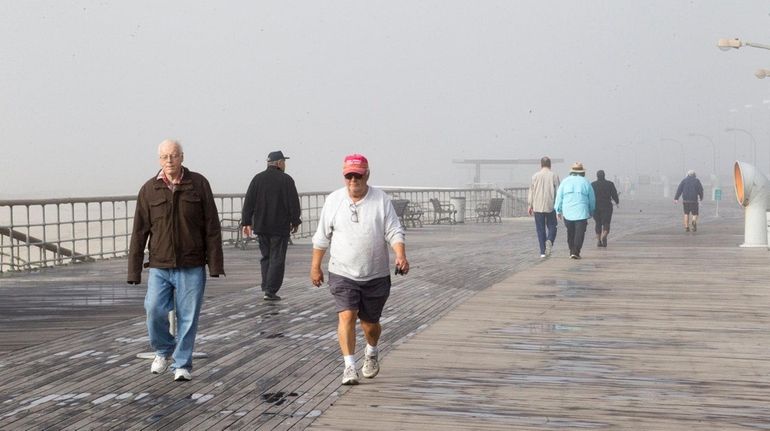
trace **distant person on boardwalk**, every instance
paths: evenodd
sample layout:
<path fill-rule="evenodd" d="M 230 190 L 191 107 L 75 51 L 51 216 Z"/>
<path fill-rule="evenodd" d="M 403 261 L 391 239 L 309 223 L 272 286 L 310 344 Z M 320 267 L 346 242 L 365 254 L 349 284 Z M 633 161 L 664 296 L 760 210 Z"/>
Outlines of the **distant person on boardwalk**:
<path fill-rule="evenodd" d="M 150 369 L 153 374 L 163 373 L 171 364 L 175 381 L 191 380 L 193 350 L 206 282 L 205 265 L 208 265 L 210 277 L 218 277 L 224 274 L 221 231 L 217 209 L 210 185 L 205 177 L 182 166 L 184 155 L 182 147 L 177 140 L 164 140 L 159 146 L 158 151 L 161 170 L 144 184 L 138 194 L 128 258 L 128 284 L 140 284 L 145 248 L 149 242 L 149 270 L 145 303 L 149 341 L 156 355 Z M 174 309 L 176 317 L 176 338 L 170 333 L 169 313 Z"/>
<path fill-rule="evenodd" d="M 605 179 L 605 172 L 599 169 L 596 174 L 597 180 L 591 183 L 595 195 L 596 203 L 596 207 L 593 216 L 595 223 L 595 230 L 598 247 L 607 247 L 607 238 L 610 231 L 610 227 L 613 211 L 613 200 L 615 205 L 619 205 L 619 197 L 614 183 Z"/>
<path fill-rule="evenodd" d="M 540 163 L 542 168 L 532 176 L 531 183 L 528 194 L 528 214 L 534 218 L 540 250 L 540 257 L 543 258 L 550 256 L 557 231 L 557 219 L 554 207 L 555 195 L 560 183 L 560 179 L 558 175 L 551 170 L 551 161 L 549 157 L 542 157 Z"/>
<path fill-rule="evenodd" d="M 703 187 L 694 170 L 689 170 L 686 177 L 680 183 L 675 194 L 674 203 L 678 203 L 680 196 L 683 202 L 685 232 L 689 232 L 691 228 L 693 232 L 697 231 L 697 220 L 699 212 L 699 201 L 703 201 Z M 692 215 L 692 219 L 690 221 L 690 215 Z"/>
<path fill-rule="evenodd" d="M 328 266 L 330 291 L 334 297 L 338 314 L 338 338 L 345 365 L 342 380 L 342 385 L 356 385 L 359 379 L 355 361 L 356 335 L 355 323 L 358 317 L 367 342 L 361 373 L 366 378 L 373 378 L 378 374 L 380 367 L 378 357 L 378 341 L 382 330 L 379 320 L 390 293 L 391 283 L 388 245 L 395 253 L 395 274 L 408 274 L 409 264 L 405 253 L 404 231 L 388 195 L 381 190 L 367 185 L 370 174 L 367 158 L 359 154 L 352 154 L 344 158 L 343 172 L 345 187 L 331 193 L 326 199 L 319 217 L 318 227 L 312 239 L 313 251 L 310 275 L 312 284 L 317 287 L 323 285 L 324 279 L 321 263 L 328 248 L 330 256 Z"/>
<path fill-rule="evenodd" d="M 261 272 L 261 286 L 264 300 L 273 301 L 282 299 L 277 294 L 282 285 L 285 271 L 285 263 L 290 234 L 296 232 L 301 224 L 301 213 L 299 197 L 293 178 L 285 173 L 287 157 L 280 151 L 272 151 L 267 158 L 267 168 L 253 177 L 247 189 L 241 215 L 243 235 L 248 237 L 255 233 L 258 237 L 261 256 L 260 262 Z"/>
<path fill-rule="evenodd" d="M 577 162 L 572 165 L 570 175 L 558 186 L 555 202 L 555 210 L 559 218 L 563 218 L 567 231 L 567 238 L 571 259 L 579 259 L 587 227 L 587 221 L 592 215 L 595 209 L 596 202 L 593 188 L 585 177 L 585 171 L 582 163 Z"/>

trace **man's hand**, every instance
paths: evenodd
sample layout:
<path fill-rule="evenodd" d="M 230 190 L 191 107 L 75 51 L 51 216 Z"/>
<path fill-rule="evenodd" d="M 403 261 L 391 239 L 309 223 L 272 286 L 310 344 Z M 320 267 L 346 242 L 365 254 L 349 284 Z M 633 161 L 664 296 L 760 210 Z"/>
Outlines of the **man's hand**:
<path fill-rule="evenodd" d="M 406 275 L 409 271 L 409 263 L 405 256 L 397 256 L 395 262 L 395 266 L 401 271 L 402 275 Z"/>
<path fill-rule="evenodd" d="M 534 208 L 530 207 L 528 209 L 528 215 L 531 216 L 533 215 L 533 209 Z"/>
<path fill-rule="evenodd" d="M 312 266 L 311 269 L 310 276 L 311 282 L 315 287 L 319 287 L 323 284 L 324 280 L 324 275 L 322 269 L 319 267 Z"/>
<path fill-rule="evenodd" d="M 244 225 L 242 229 L 242 234 L 243 232 L 244 237 L 250 237 L 252 234 L 252 229 L 250 225 Z"/>
<path fill-rule="evenodd" d="M 678 200 L 676 198 L 673 202 L 676 204 L 678 204 Z"/>
<path fill-rule="evenodd" d="M 299 228 L 300 225 L 292 225 L 291 228 L 291 233 L 293 234 L 297 232 Z"/>

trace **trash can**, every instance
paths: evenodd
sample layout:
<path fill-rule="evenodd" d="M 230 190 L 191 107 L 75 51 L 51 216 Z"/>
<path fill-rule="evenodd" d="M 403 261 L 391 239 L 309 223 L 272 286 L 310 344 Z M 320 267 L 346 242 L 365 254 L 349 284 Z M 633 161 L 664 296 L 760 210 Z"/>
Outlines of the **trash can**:
<path fill-rule="evenodd" d="M 450 197 L 450 202 L 454 207 L 456 211 L 455 220 L 458 223 L 464 223 L 466 203 L 466 197 Z"/>

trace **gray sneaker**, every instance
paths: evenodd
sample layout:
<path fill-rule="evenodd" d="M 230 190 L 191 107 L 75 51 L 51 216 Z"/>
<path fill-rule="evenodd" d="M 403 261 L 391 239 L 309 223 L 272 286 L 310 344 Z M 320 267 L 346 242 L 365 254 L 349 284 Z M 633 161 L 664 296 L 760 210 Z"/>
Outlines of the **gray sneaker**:
<path fill-rule="evenodd" d="M 182 368 L 180 368 L 175 370 L 174 377 L 174 381 L 190 381 L 191 379 L 191 374 L 189 370 Z"/>
<path fill-rule="evenodd" d="M 366 354 L 365 356 L 362 368 L 362 373 L 363 377 L 368 378 L 374 378 L 378 373 L 380 368 L 377 355 L 370 356 Z"/>
<path fill-rule="evenodd" d="M 552 251 L 552 247 L 553 245 L 551 241 L 550 240 L 546 240 L 545 245 L 545 254 L 546 256 L 550 256 Z"/>
<path fill-rule="evenodd" d="M 354 366 L 346 366 L 343 373 L 342 382 L 343 385 L 357 385 L 359 377 L 357 372 Z"/>
<path fill-rule="evenodd" d="M 152 363 L 151 368 L 151 374 L 159 374 L 164 373 L 172 362 L 172 358 L 168 357 L 164 357 L 156 355 Z"/>

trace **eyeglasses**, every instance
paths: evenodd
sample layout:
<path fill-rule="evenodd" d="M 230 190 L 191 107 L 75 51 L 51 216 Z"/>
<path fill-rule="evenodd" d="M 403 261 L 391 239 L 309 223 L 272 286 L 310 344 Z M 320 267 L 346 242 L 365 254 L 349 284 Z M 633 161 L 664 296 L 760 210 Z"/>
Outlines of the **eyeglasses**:
<path fill-rule="evenodd" d="M 180 154 L 172 153 L 174 154 L 169 154 L 161 155 L 158 157 L 162 160 L 177 160 L 181 158 L 183 156 Z"/>
<path fill-rule="evenodd" d="M 355 173 L 349 173 L 345 175 L 344 174 L 345 179 L 350 180 L 354 178 L 359 180 L 363 178 L 363 175 Z"/>
<path fill-rule="evenodd" d="M 354 223 L 358 223 L 359 221 L 358 217 L 357 206 L 353 203 L 349 204 L 349 208 L 351 212 L 351 221 Z"/>

